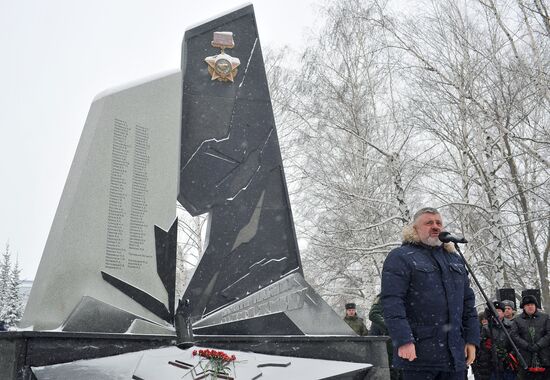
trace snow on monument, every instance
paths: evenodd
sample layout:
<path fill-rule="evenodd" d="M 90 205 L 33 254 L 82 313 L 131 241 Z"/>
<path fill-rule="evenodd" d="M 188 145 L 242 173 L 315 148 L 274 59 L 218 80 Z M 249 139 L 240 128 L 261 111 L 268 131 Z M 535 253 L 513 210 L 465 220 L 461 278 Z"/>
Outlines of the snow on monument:
<path fill-rule="evenodd" d="M 157 256 L 168 244 L 175 244 L 175 201 L 177 194 L 178 151 L 181 86 L 181 73 L 174 72 L 120 89 L 98 95 L 91 106 L 48 238 L 21 325 L 36 330 L 61 329 L 65 331 L 106 332 L 158 332 L 170 327 L 173 311 L 174 281 L 169 273 L 174 267 L 176 261 L 164 256 L 157 262 Z M 164 232 L 172 229 L 171 238 Z"/>
<path fill-rule="evenodd" d="M 305 280 L 297 243 L 258 31 L 252 5 L 247 5 L 187 30 L 183 41 L 181 71 L 98 96 L 92 105 L 49 236 L 21 326 L 40 330 L 17 332 L 16 345 L 7 339 L 0 343 L 0 362 L 12 365 L 7 369 L 0 368 L 0 376 L 19 380 L 26 371 L 41 379 L 95 376 L 109 378 L 120 372 L 121 377 L 181 379 L 209 376 L 201 360 L 193 354 L 195 346 L 227 350 L 243 360 L 236 362 L 231 374 L 216 371 L 215 376 L 250 378 L 356 379 L 381 380 L 389 377 L 385 338 L 357 336 Z M 205 250 L 176 310 L 175 305 L 175 273 L 177 234 L 176 199 L 193 215 L 208 213 Z M 177 347 L 153 349 L 178 342 Z M 124 352 L 136 353 L 113 357 Z"/>

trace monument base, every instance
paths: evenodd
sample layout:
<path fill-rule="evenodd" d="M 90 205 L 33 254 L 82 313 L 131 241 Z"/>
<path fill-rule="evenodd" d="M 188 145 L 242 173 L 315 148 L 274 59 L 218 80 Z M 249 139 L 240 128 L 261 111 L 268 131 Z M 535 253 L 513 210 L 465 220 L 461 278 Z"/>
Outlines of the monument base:
<path fill-rule="evenodd" d="M 148 335 L 60 332 L 21 331 L 17 332 L 0 332 L 0 379 L 7 380 L 30 380 L 35 378 L 30 367 L 44 366 L 70 362 L 78 360 L 98 358 L 149 349 L 173 345 L 176 341 L 175 336 L 167 335 Z"/>
<path fill-rule="evenodd" d="M 222 335 L 194 335 L 195 345 L 213 347 L 219 349 L 227 349 L 249 351 L 257 353 L 292 357 L 320 359 L 372 364 L 373 368 L 368 371 L 365 380 L 386 380 L 390 378 L 389 365 L 386 344 L 389 337 L 379 336 L 310 336 L 278 336 Z"/>
<path fill-rule="evenodd" d="M 38 367 L 89 359 L 108 357 L 138 351 L 175 345 L 175 337 L 167 335 L 147 335 L 47 332 L 24 331 L 0 333 L 0 378 L 7 380 L 35 380 L 31 367 Z M 360 380 L 383 380 L 390 379 L 386 343 L 387 337 L 309 336 L 203 336 L 195 336 L 195 345 L 225 350 L 238 350 L 280 356 L 329 360 L 371 364 L 374 366 Z"/>

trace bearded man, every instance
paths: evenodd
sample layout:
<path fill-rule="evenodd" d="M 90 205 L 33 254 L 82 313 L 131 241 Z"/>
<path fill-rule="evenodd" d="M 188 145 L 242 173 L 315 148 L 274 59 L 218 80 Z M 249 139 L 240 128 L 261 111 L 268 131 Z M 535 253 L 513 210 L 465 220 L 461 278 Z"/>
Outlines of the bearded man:
<path fill-rule="evenodd" d="M 389 253 L 383 265 L 381 298 L 387 327 L 394 346 L 393 366 L 403 369 L 403 380 L 464 380 L 465 370 L 475 360 L 475 347 L 479 345 L 480 333 L 475 306 L 475 297 L 469 283 L 468 273 L 460 256 L 455 252 L 453 244 L 442 244 L 437 237 L 443 229 L 443 222 L 440 214 L 436 208 L 423 208 L 414 215 L 412 225 L 405 227 L 403 234 L 403 244 Z"/>

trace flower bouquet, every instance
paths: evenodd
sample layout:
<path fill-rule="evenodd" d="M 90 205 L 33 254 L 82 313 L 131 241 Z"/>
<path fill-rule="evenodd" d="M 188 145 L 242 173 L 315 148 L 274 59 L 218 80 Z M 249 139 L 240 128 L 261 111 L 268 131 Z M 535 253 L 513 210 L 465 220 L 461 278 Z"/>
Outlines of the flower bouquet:
<path fill-rule="evenodd" d="M 532 357 L 532 360 L 531 365 L 528 369 L 528 371 L 534 373 L 538 373 L 545 372 L 546 369 L 540 365 L 540 361 L 538 355 L 538 353 L 534 353 Z"/>
<path fill-rule="evenodd" d="M 232 364 L 234 370 L 234 363 L 236 359 L 236 355 L 229 355 L 222 351 L 218 351 L 210 349 L 203 350 L 194 350 L 192 353 L 193 356 L 199 356 L 200 358 L 199 365 L 203 372 L 197 379 L 204 379 L 208 378 L 217 379 L 223 379 L 234 380 L 229 375 L 231 371 L 230 365 Z"/>

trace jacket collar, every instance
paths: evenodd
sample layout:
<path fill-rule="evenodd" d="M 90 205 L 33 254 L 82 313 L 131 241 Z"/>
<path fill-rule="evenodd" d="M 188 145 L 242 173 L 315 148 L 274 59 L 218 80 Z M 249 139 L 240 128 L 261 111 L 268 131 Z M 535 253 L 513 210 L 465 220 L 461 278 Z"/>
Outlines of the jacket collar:
<path fill-rule="evenodd" d="M 538 318 L 540 315 L 538 309 L 531 315 L 529 315 L 523 311 L 520 315 L 521 317 L 525 319 Z"/>
<path fill-rule="evenodd" d="M 346 315 L 344 318 L 344 319 L 351 320 L 355 320 L 359 319 L 358 315 L 356 313 L 353 317 L 352 315 L 351 317 Z"/>
<path fill-rule="evenodd" d="M 402 233 L 403 235 L 403 243 L 406 244 L 418 245 L 426 248 L 433 249 L 437 247 L 429 246 L 421 242 L 419 237 L 417 233 L 412 224 L 410 224 L 405 226 Z M 455 252 L 455 248 L 453 243 L 445 243 L 438 247 L 443 247 L 446 252 Z"/>

